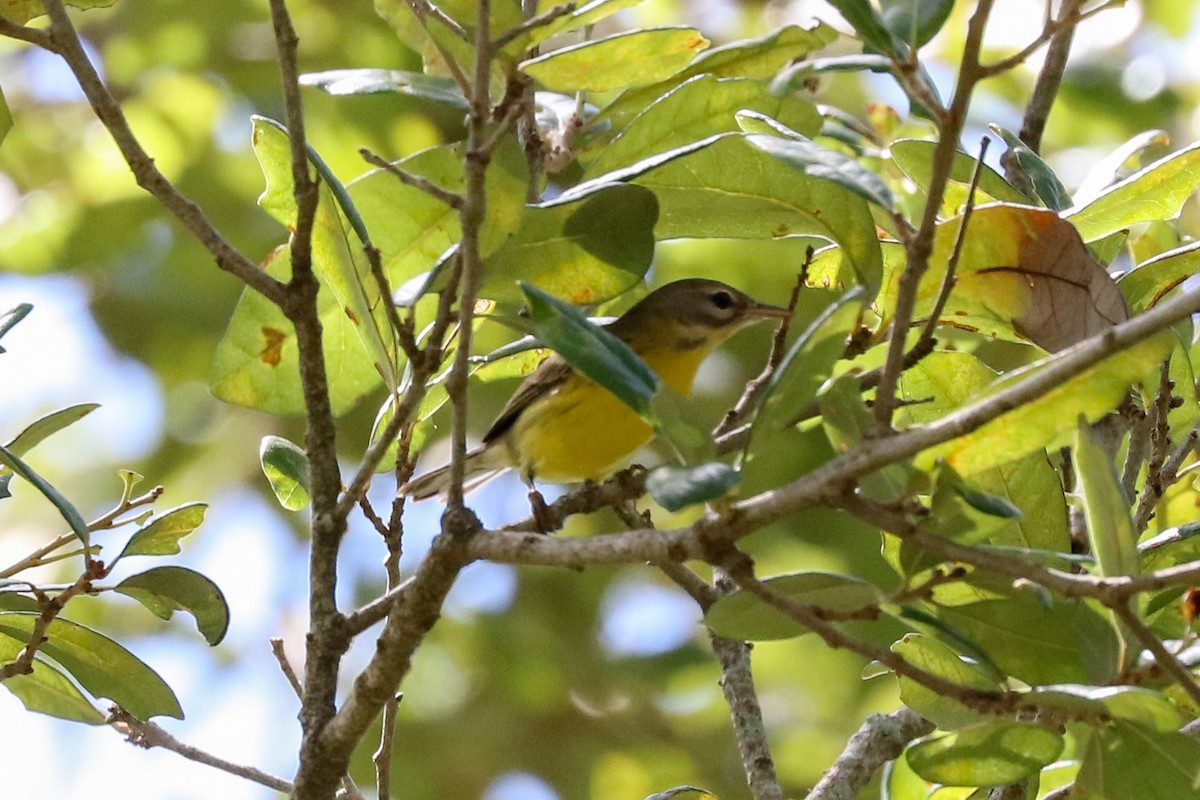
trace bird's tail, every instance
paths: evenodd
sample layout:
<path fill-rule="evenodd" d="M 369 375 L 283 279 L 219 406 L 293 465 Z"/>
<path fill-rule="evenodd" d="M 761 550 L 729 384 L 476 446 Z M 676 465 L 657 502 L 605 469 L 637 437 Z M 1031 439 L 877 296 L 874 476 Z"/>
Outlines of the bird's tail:
<path fill-rule="evenodd" d="M 483 446 L 466 454 L 464 478 L 464 493 L 470 491 L 495 477 L 510 466 L 498 457 L 503 455 L 503 448 Z M 397 495 L 410 497 L 413 501 L 422 500 L 435 496 L 445 496 L 448 492 L 450 484 L 450 465 L 446 464 L 409 481 L 399 487 Z"/>

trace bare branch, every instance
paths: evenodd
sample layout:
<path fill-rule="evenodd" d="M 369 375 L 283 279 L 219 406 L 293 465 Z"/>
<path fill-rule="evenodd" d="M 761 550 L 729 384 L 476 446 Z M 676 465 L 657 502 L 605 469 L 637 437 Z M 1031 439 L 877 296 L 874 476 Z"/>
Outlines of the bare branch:
<path fill-rule="evenodd" d="M 395 176 L 405 184 L 421 190 L 455 210 L 461 210 L 463 203 L 463 196 L 447 190 L 425 177 L 408 171 L 374 153 L 366 147 L 360 147 L 359 152 L 363 159 L 372 164 L 387 171 Z"/>
<path fill-rule="evenodd" d="M 187 759 L 251 781 L 285 794 L 292 794 L 293 783 L 249 766 L 240 765 L 215 756 L 178 740 L 155 723 L 149 721 L 141 722 L 124 710 L 114 706 L 110 710 L 108 724 L 124 735 L 131 744 L 147 749 L 158 747 L 177 753 Z"/>
<path fill-rule="evenodd" d="M 848 742 L 843 752 L 807 796 L 804 800 L 854 800 L 879 768 L 900 755 L 909 742 L 934 730 L 934 726 L 911 709 L 904 707 L 888 715 L 874 714 L 868 717 Z"/>
<path fill-rule="evenodd" d="M 1195 675 L 1179 661 L 1177 657 L 1169 651 L 1161 640 L 1131 607 L 1129 602 L 1113 605 L 1114 612 L 1121 621 L 1154 656 L 1159 665 L 1167 674 L 1171 675 L 1188 696 L 1194 704 L 1200 705 L 1200 686 Z"/>
<path fill-rule="evenodd" d="M 514 27 L 498 37 L 493 43 L 493 47 L 498 51 L 509 43 L 535 28 L 544 26 L 575 11 L 577 6 L 575 2 L 567 2 L 553 7 L 542 13 L 525 20 L 522 24 Z"/>
<path fill-rule="evenodd" d="M 0 36 L 27 42 L 52 52 L 61 54 L 53 38 L 47 31 L 18 24 L 0 14 Z"/>

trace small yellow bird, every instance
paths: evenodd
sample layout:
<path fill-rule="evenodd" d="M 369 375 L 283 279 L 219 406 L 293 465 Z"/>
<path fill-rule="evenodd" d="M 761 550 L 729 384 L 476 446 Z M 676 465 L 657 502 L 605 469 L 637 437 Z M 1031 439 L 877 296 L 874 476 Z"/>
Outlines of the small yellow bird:
<path fill-rule="evenodd" d="M 556 483 L 603 479 L 616 470 L 627 457 L 653 438 L 652 428 L 612 393 L 577 372 L 557 354 L 552 354 L 520 385 L 487 432 L 480 447 L 466 454 L 465 470 L 468 477 L 515 467 L 530 487 L 535 479 Z M 763 319 L 789 317 L 788 309 L 759 303 L 738 290 L 715 280 L 683 279 L 656 289 L 605 328 L 638 354 L 669 388 L 687 396 L 701 362 L 721 343 L 744 326 Z M 450 485 L 448 464 L 404 484 L 398 492 L 417 500 L 445 493 Z"/>

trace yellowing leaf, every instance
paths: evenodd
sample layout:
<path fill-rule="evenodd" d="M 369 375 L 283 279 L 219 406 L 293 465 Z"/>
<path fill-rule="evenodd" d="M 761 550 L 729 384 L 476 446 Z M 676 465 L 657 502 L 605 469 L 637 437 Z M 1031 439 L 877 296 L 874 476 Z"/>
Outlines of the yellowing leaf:
<path fill-rule="evenodd" d="M 520 67 L 543 86 L 553 91 L 610 91 L 659 82 L 678 72 L 692 62 L 698 52 L 708 47 L 709 41 L 694 28 L 672 27 L 636 30 L 565 48 L 523 62 Z"/>

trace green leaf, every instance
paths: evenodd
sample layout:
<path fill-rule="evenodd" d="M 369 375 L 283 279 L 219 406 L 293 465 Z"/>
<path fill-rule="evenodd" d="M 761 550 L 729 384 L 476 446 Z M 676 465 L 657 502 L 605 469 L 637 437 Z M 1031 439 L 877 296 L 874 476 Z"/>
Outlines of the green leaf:
<path fill-rule="evenodd" d="M 868 0 L 829 0 L 830 5 L 837 9 L 871 51 L 887 55 L 901 55 L 901 51 L 896 40 L 885 26 Z"/>
<path fill-rule="evenodd" d="M 1200 740 L 1177 732 L 1157 732 L 1129 722 L 1117 721 L 1110 728 L 1100 728 L 1090 741 L 1077 778 L 1074 795 L 1084 798 L 1136 798 L 1140 800 L 1177 800 L 1194 796 L 1200 783 Z"/>
<path fill-rule="evenodd" d="M 10 676 L 2 684 L 19 699 L 27 710 L 60 718 L 92 725 L 104 724 L 105 715 L 92 705 L 70 679 L 54 666 L 35 656 L 30 674 Z M 23 647 L 22 641 L 0 634 L 0 665 L 15 661 Z"/>
<path fill-rule="evenodd" d="M 33 305 L 26 303 L 21 303 L 1 315 L 0 316 L 0 339 L 6 334 L 28 314 L 33 310 Z M 4 348 L 0 346 L 0 353 L 5 352 Z"/>
<path fill-rule="evenodd" d="M 713 462 L 691 467 L 661 466 L 651 471 L 647 477 L 646 488 L 656 502 L 668 511 L 675 512 L 694 504 L 706 502 L 725 496 L 739 481 L 738 472 L 728 465 L 720 462 Z"/>
<path fill-rule="evenodd" d="M 1159 691 L 1139 686 L 1098 686 L 1082 684 L 1059 684 L 1032 688 L 1020 705 L 1032 708 L 1059 708 L 1077 715 L 1105 716 L 1135 723 L 1155 731 L 1167 733 L 1176 731 L 1185 721 L 1185 716 L 1179 707 Z"/>
<path fill-rule="evenodd" d="M 1096 196 L 1084 205 L 1066 210 L 1063 215 L 1078 229 L 1085 242 L 1091 242 L 1140 222 L 1172 219 L 1177 216 L 1183 204 L 1200 186 L 1200 144 L 1194 144 L 1157 161 Z"/>
<path fill-rule="evenodd" d="M 1071 205 L 1071 197 L 1057 176 L 1047 163 L 1033 150 L 1026 145 L 1017 135 L 995 124 L 989 126 L 1008 146 L 1010 155 L 1014 157 L 1019 168 L 1029 179 L 1036 194 L 1049 209 L 1060 212 Z"/>
<path fill-rule="evenodd" d="M 396 93 L 415 97 L 465 110 L 469 106 L 455 81 L 450 78 L 407 71 L 369 68 L 337 69 L 300 75 L 300 85 L 317 87 L 333 95 L 353 95 L 379 93 Z"/>
<path fill-rule="evenodd" d="M 582 374 L 604 387 L 644 418 L 651 415 L 650 401 L 660 383 L 658 377 L 625 343 L 609 332 L 591 323 L 580 311 L 535 287 L 521 284 L 528 301 L 534 330 L 539 339 L 555 350 L 561 357 Z"/>
<path fill-rule="evenodd" d="M 767 85 L 764 81 L 740 78 L 719 79 L 711 75 L 700 75 L 681 84 L 653 102 L 588 166 L 584 176 L 590 178 L 636 163 L 649 156 L 668 151 L 717 133 L 738 131 L 735 112 L 747 109 L 759 112 L 778 119 L 786 125 L 806 135 L 815 134 L 820 128 L 820 116 L 813 105 L 796 97 L 775 98 L 769 94 Z"/>
<path fill-rule="evenodd" d="M 1086 518 L 1091 549 L 1097 560 L 1097 574 L 1106 577 L 1138 574 L 1140 570 L 1140 558 L 1137 549 L 1137 534 L 1134 530 L 1128 503 L 1110 457 L 1095 439 L 1089 427 L 1081 422 L 1078 426 L 1072 454 L 1072 461 L 1077 478 Z"/>
<path fill-rule="evenodd" d="M 801 235 L 821 236 L 842 246 L 848 264 L 864 286 L 878 287 L 883 263 L 869 206 L 860 196 L 834 183 L 797 173 L 772 155 L 746 143 L 743 136 L 721 134 L 706 146 L 659 163 L 636 176 L 637 183 L 653 190 L 659 199 L 660 213 L 656 238 L 755 238 L 770 239 Z"/>
<path fill-rule="evenodd" d="M 768 81 L 782 68 L 792 61 L 805 58 L 809 52 L 825 46 L 837 38 L 836 30 L 823 23 L 816 23 L 811 29 L 789 24 L 759 38 L 735 41 L 703 52 L 683 70 L 665 81 L 648 86 L 625 90 L 616 100 L 603 109 L 597 119 L 598 123 L 607 122 L 620 129 L 654 102 L 680 84 L 699 75 L 708 75 L 718 78 L 753 78 Z"/>
<path fill-rule="evenodd" d="M 657 83 L 677 73 L 693 61 L 698 52 L 708 47 L 709 41 L 694 27 L 664 27 L 623 32 L 609 37 L 563 48 L 523 62 L 519 67 L 547 89 L 563 92 L 584 91 L 609 91 Z"/>
<path fill-rule="evenodd" d="M 916 773 L 927 780 L 951 786 L 996 786 L 1014 783 L 1035 774 L 1058 757 L 1063 747 L 1062 735 L 1050 728 L 1032 723 L 1004 721 L 982 723 L 950 734 L 927 737 L 910 746 L 905 753 L 905 758 Z"/>
<path fill-rule="evenodd" d="M 896 165 L 923 190 L 927 191 L 932 175 L 932 162 L 937 143 L 933 141 L 912 139 L 900 139 L 890 144 L 887 149 Z M 985 164 L 980 172 L 978 189 L 996 200 L 1017 204 L 1025 204 L 1030 201 L 1018 190 L 1012 186 L 997 172 Z M 950 181 L 959 186 L 961 198 L 965 203 L 967 190 L 978 162 L 975 158 L 959 150 L 955 152 L 951 168 Z"/>
<path fill-rule="evenodd" d="M 941 608 L 937 615 L 982 648 L 1003 671 L 1029 684 L 1086 683 L 1108 680 L 1117 673 L 1119 648 L 1115 629 L 1105 618 L 1081 603 L 1059 602 L 1049 609 L 1034 597 L 1022 595 L 1003 599 L 987 600 L 960 606 Z"/>
<path fill-rule="evenodd" d="M 785 138 L 762 134 L 752 134 L 745 137 L 749 144 L 775 157 L 809 177 L 832 182 L 889 211 L 894 208 L 894 199 L 890 190 L 880 177 L 864 167 L 854 159 L 832 150 L 823 147 L 807 139 Z"/>
<path fill-rule="evenodd" d="M 318 191 L 319 197 L 312 230 L 312 266 L 322 285 L 330 291 L 351 322 L 352 328 L 361 339 L 371 362 L 386 384 L 394 390 L 398 383 L 400 355 L 390 329 L 385 307 L 390 298 L 382 298 L 362 248 L 361 232 L 351 236 L 339 211 L 347 211 L 348 200 L 336 201 L 336 196 L 346 197 L 344 190 L 313 153 L 310 158 L 321 174 Z M 266 188 L 259 199 L 259 205 L 292 231 L 296 226 L 296 214 L 290 145 L 287 134 L 277 122 L 258 116 L 253 118 L 253 146 L 266 180 Z"/>
<path fill-rule="evenodd" d="M 794 424 L 801 411 L 811 403 L 820 387 L 831 374 L 834 365 L 844 354 L 849 337 L 859 322 L 866 293 L 862 287 L 855 287 L 839 297 L 823 311 L 793 343 L 772 375 L 757 412 L 754 417 L 745 453 L 750 453 L 756 442 Z"/>
<path fill-rule="evenodd" d="M 22 25 L 29 21 L 47 13 L 42 0 L 0 0 L 0 14 L 12 21 Z M 79 9 L 106 8 L 114 4 L 116 0 L 66 0 L 65 5 Z"/>
<path fill-rule="evenodd" d="M 519 299 L 518 280 L 534 286 L 553 296 L 579 304 L 598 302 L 618 295 L 639 282 L 649 267 L 654 253 L 654 227 L 658 214 L 658 203 L 653 193 L 641 187 L 627 184 L 613 184 L 598 188 L 579 202 L 553 202 L 526 209 L 519 226 L 508 242 L 484 262 L 485 279 L 479 293 L 491 299 Z"/>
<path fill-rule="evenodd" d="M 140 555 L 162 556 L 180 553 L 179 540 L 190 534 L 202 524 L 207 507 L 206 503 L 195 502 L 182 505 L 157 515 L 135 533 L 129 540 L 115 561 L 127 556 Z"/>
<path fill-rule="evenodd" d="M 995 544 L 1064 552 L 1071 548 L 1066 503 L 1059 475 L 1044 453 L 1035 452 L 1003 465 L 975 472 L 970 479 L 975 488 L 1003 499 L 1021 511 L 1021 517 L 1013 520 L 989 534 L 988 539 Z M 898 422 L 903 428 L 915 424 L 927 424 L 957 409 L 996 379 L 996 374 L 974 355 L 958 351 L 932 353 L 900 375 L 899 396 L 908 403 L 899 411 Z"/>
<path fill-rule="evenodd" d="M 198 629 L 210 645 L 216 645 L 224 638 L 229 622 L 229 609 L 222 592 L 210 579 L 190 569 L 176 566 L 164 566 L 153 568 L 125 579 L 115 587 L 114 591 L 134 598 L 161 619 L 169 620 L 176 610 L 186 611 L 194 617 Z"/>
<path fill-rule="evenodd" d="M 1075 192 L 1076 202 L 1083 205 L 1117 181 L 1119 172 L 1127 162 L 1151 148 L 1163 148 L 1169 144 L 1170 138 L 1164 130 L 1150 130 L 1138 133 L 1092 167 Z"/>
<path fill-rule="evenodd" d="M 891 646 L 891 650 L 911 664 L 962 686 L 976 689 L 995 691 L 1001 688 L 985 672 L 956 653 L 948 646 L 930 636 L 915 633 L 908 634 Z M 952 730 L 977 723 L 989 717 L 964 705 L 950 697 L 943 696 L 902 675 L 898 675 L 901 701 L 943 730 Z"/>
<path fill-rule="evenodd" d="M 6 447 L 0 445 L 0 463 L 32 485 L 54 505 L 76 536 L 85 546 L 89 546 L 89 533 L 87 524 L 72 503 L 48 482 L 35 472 L 16 455 Z"/>
<path fill-rule="evenodd" d="M 694 795 L 698 796 L 698 800 L 717 800 L 716 797 L 707 791 L 698 787 L 687 785 L 683 785 L 647 796 L 644 800 L 672 800 L 676 798 L 690 795 Z"/>
<path fill-rule="evenodd" d="M 954 0 L 880 0 L 882 24 L 893 36 L 915 48 L 919 48 L 929 42 L 940 30 L 954 7 Z"/>
<path fill-rule="evenodd" d="M 1080 413 L 1091 423 L 1121 403 L 1131 385 L 1141 380 L 1170 353 L 1173 338 L 1165 332 L 1115 354 L 1058 385 L 1042 396 L 993 420 L 970 433 L 922 452 L 915 460 L 919 468 L 929 468 L 938 458 L 943 458 L 965 477 L 1014 460 L 1029 453 L 1068 444 Z M 972 402 L 979 401 L 1056 363 L 1065 354 L 1056 354 L 1007 374 L 973 397 Z"/>
<path fill-rule="evenodd" d="M 17 456 L 22 456 L 50 436 L 74 423 L 100 406 L 94 403 L 69 406 L 47 415 L 30 424 L 7 444 L 8 451 Z"/>
<path fill-rule="evenodd" d="M 769 606 L 752 594 L 738 590 L 719 599 L 705 614 L 705 623 L 715 634 L 739 640 L 761 641 L 791 638 L 809 632 L 808 628 L 781 611 Z M 852 576 L 821 572 L 799 572 L 772 577 L 762 582 L 773 591 L 797 603 L 840 612 L 848 612 L 871 608 L 884 601 L 882 593 L 870 584 Z"/>
<path fill-rule="evenodd" d="M 1147 260 L 1116 280 L 1133 313 L 1138 313 L 1155 306 L 1160 300 L 1190 277 L 1200 272 L 1200 243 L 1193 242 Z"/>
<path fill-rule="evenodd" d="M 152 669 L 115 641 L 95 631 L 61 618 L 55 618 L 46 629 L 46 640 L 39 651 L 58 663 L 92 696 L 109 698 L 141 721 L 155 716 L 166 715 L 182 719 L 183 713 L 172 690 Z M 19 612 L 0 612 L 0 634 L 13 638 L 24 646 L 33 630 L 39 615 Z"/>
<path fill-rule="evenodd" d="M 0 142 L 1 144 L 13 126 L 13 119 L 1 88 L 0 91 Z"/>
<path fill-rule="evenodd" d="M 247 288 L 241 296 L 214 355 L 209 378 L 211 391 L 221 400 L 278 415 L 301 415 L 305 409 L 300 379 L 298 349 L 293 326 L 276 304 Z M 323 332 L 322 347 L 328 371 L 330 402 L 335 415 L 343 414 L 358 403 L 381 383 L 381 377 L 375 369 L 353 324 L 331 292 L 323 291 L 318 294 L 318 312 Z M 269 256 L 264 270 L 273 277 L 285 281 L 291 276 L 290 251 L 286 246 L 277 249 Z"/>
<path fill-rule="evenodd" d="M 287 510 L 295 511 L 306 507 L 310 501 L 309 467 L 306 453 L 303 449 L 286 439 L 278 436 L 270 435 L 263 438 L 260 447 L 260 464 L 279 503 Z"/>
<path fill-rule="evenodd" d="M 845 374 L 830 381 L 818 399 L 822 422 L 826 434 L 835 451 L 847 452 L 860 442 L 874 426 L 874 419 L 861 396 L 857 376 Z M 859 487 L 866 496 L 883 503 L 895 502 L 907 493 L 913 471 L 907 461 L 899 461 L 880 468 L 859 479 Z"/>

